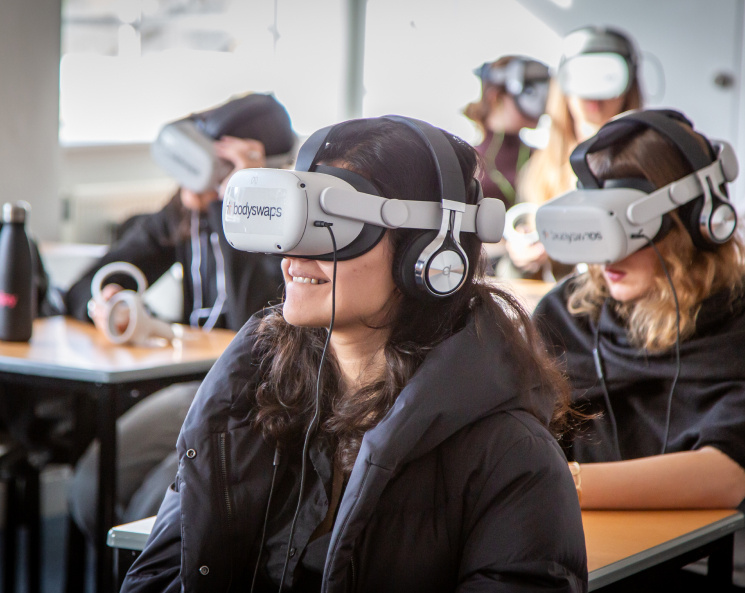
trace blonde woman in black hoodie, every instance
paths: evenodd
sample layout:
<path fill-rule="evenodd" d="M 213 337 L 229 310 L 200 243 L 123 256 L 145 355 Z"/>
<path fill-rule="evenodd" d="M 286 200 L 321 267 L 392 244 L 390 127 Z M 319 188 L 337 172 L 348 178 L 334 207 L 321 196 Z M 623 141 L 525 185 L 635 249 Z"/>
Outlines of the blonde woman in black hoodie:
<path fill-rule="evenodd" d="M 583 185 L 569 200 L 589 189 L 586 205 L 625 188 L 633 190 L 635 206 L 654 194 L 669 204 L 654 233 L 635 226 L 620 260 L 589 265 L 588 271 L 562 283 L 537 305 L 535 318 L 554 354 L 562 361 L 572 385 L 573 401 L 590 419 L 565 441 L 572 468 L 581 482 L 581 505 L 589 509 L 744 508 L 745 496 L 745 370 L 740 356 L 745 349 L 745 254 L 725 185 L 737 175 L 736 158 L 723 143 L 713 143 L 698 133 L 681 113 L 663 110 L 629 112 L 611 121 L 572 154 L 572 163 Z M 639 590 L 707 591 L 712 584 L 701 583 L 688 571 L 667 571 L 661 576 L 644 578 Z M 616 201 L 613 216 L 626 216 L 626 206 Z"/>
<path fill-rule="evenodd" d="M 569 455 L 579 463 L 582 483 L 582 505 L 587 508 L 735 508 L 745 499 L 745 373 L 739 354 L 745 350 L 745 263 L 742 240 L 736 231 L 722 241 L 707 240 L 699 228 L 703 199 L 702 195 L 664 215 L 660 232 L 620 261 L 590 265 L 587 272 L 566 281 L 546 296 L 535 310 L 535 318 L 555 354 L 563 360 L 572 386 L 576 405 L 593 417 L 575 435 Z M 608 123 L 592 141 L 602 148 L 586 155 L 590 170 L 600 183 L 612 188 L 646 180 L 649 192 L 675 182 L 715 161 L 713 146 L 678 113 L 652 110 L 630 113 Z M 633 119 L 650 117 L 682 140 L 675 145 L 668 134 Z M 729 208 L 726 198 L 720 207 Z"/>

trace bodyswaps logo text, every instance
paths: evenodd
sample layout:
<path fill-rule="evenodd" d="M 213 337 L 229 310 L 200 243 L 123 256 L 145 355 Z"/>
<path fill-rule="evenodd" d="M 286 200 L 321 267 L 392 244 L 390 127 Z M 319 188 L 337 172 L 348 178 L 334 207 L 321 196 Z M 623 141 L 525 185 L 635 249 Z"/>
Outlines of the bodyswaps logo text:
<path fill-rule="evenodd" d="M 227 204 L 227 214 L 229 217 L 236 216 L 244 216 L 249 220 L 253 217 L 259 217 L 268 218 L 270 221 L 274 218 L 282 218 L 282 207 L 274 206 L 266 206 L 243 204 L 239 204 L 232 202 Z"/>

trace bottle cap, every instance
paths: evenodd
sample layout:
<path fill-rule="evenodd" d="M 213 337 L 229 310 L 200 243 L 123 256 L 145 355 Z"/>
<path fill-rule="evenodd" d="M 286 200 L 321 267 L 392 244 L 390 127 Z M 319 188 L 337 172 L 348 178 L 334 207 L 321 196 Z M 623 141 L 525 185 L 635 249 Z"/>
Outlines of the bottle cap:
<path fill-rule="evenodd" d="M 24 223 L 26 219 L 28 210 L 27 203 L 22 201 L 14 203 L 4 203 L 2 211 L 2 221 L 5 223 Z"/>

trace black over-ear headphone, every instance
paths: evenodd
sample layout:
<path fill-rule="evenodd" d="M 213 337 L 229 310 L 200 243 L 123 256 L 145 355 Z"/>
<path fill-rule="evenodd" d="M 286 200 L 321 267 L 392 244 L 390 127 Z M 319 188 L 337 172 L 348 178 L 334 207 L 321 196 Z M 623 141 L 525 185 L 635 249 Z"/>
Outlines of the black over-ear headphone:
<path fill-rule="evenodd" d="M 681 113 L 673 110 L 650 110 L 630 111 L 606 123 L 594 137 L 578 145 L 570 157 L 570 163 L 578 179 L 578 188 L 593 189 L 624 187 L 641 190 L 650 193 L 655 189 L 647 179 L 611 179 L 604 182 L 597 179 L 590 169 L 586 156 L 637 134 L 647 128 L 652 128 L 675 146 L 695 172 L 705 168 L 718 158 L 708 138 L 698 134 L 705 141 L 706 149 L 678 124 L 682 123 L 693 129 L 692 123 Z M 683 204 L 676 211 L 697 248 L 704 250 L 711 250 L 730 239 L 735 232 L 737 216 L 735 210 L 729 200 L 726 186 L 712 183 L 710 179 L 704 179 L 701 184 L 703 191 L 700 197 Z M 663 224 L 655 239 L 660 238 L 672 226 L 667 214 L 663 219 Z M 670 191 L 674 191 L 673 183 Z"/>
<path fill-rule="evenodd" d="M 415 132 L 427 148 L 433 159 L 436 167 L 442 212 L 442 221 L 439 231 L 428 230 L 415 233 L 413 238 L 404 248 L 394 264 L 393 275 L 400 290 L 413 297 L 421 299 L 444 298 L 456 293 L 464 285 L 469 269 L 468 258 L 460 243 L 461 221 L 467 203 L 476 203 L 481 196 L 481 186 L 475 178 L 468 187 L 465 186 L 459 162 L 454 150 L 443 131 L 421 120 L 398 116 L 384 116 L 390 120 L 405 125 Z M 299 171 L 316 171 L 342 178 L 359 191 L 376 195 L 381 195 L 370 181 L 351 171 L 316 164 L 320 152 L 326 144 L 326 139 L 336 126 L 329 126 L 316 132 L 304 143 L 299 152 L 295 169 Z M 361 233 L 352 243 L 337 252 L 337 260 L 350 259 L 361 255 L 373 248 L 382 238 L 386 229 L 375 225 L 365 224 Z M 334 257 L 330 255 L 314 258 L 329 260 Z"/>

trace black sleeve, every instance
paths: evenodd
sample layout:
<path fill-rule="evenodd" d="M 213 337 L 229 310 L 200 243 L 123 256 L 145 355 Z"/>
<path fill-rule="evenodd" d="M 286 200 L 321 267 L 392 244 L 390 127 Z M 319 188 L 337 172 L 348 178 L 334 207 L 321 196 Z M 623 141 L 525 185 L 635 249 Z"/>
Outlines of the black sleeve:
<path fill-rule="evenodd" d="M 217 230 L 225 263 L 227 296 L 227 327 L 235 331 L 241 328 L 252 315 L 270 304 L 276 303 L 281 299 L 283 291 L 283 278 L 281 270 L 281 260 L 279 256 L 245 252 L 233 248 L 226 240 L 221 219 L 222 202 L 213 202 L 208 209 L 210 227 Z"/>
<path fill-rule="evenodd" d="M 516 440 L 509 449 L 493 448 L 498 461 L 483 467 L 486 479 L 476 501 L 464 516 L 464 542 L 457 593 L 504 593 L 548 591 L 567 593 L 581 593 L 587 590 L 587 561 L 580 509 L 575 486 L 565 459 L 556 442 L 547 433 L 541 437 L 538 429 L 534 427 L 524 431 L 525 436 Z M 527 427 L 538 424 L 524 413 L 516 413 L 512 426 L 522 423 Z M 509 424 L 502 427 L 508 434 L 512 430 Z"/>
<path fill-rule="evenodd" d="M 61 307 L 58 301 L 59 297 L 55 298 L 56 292 L 52 290 L 48 274 L 44 266 L 37 243 L 31 237 L 29 240 L 31 249 L 33 270 L 32 274 L 33 282 L 33 288 L 36 294 L 36 316 L 41 317 L 53 315 L 61 313 Z"/>
<path fill-rule="evenodd" d="M 67 314 L 81 320 L 89 320 L 87 312 L 87 303 L 91 297 L 91 281 L 96 272 L 105 265 L 112 262 L 123 261 L 135 265 L 142 271 L 150 285 L 166 272 L 176 261 L 175 239 L 178 226 L 180 205 L 176 197 L 160 211 L 144 217 L 131 227 L 118 242 L 79 279 L 71 286 L 64 298 Z M 126 288 L 136 289 L 134 282 L 126 276 L 118 277 L 114 274 L 106 281 L 119 283 Z"/>

